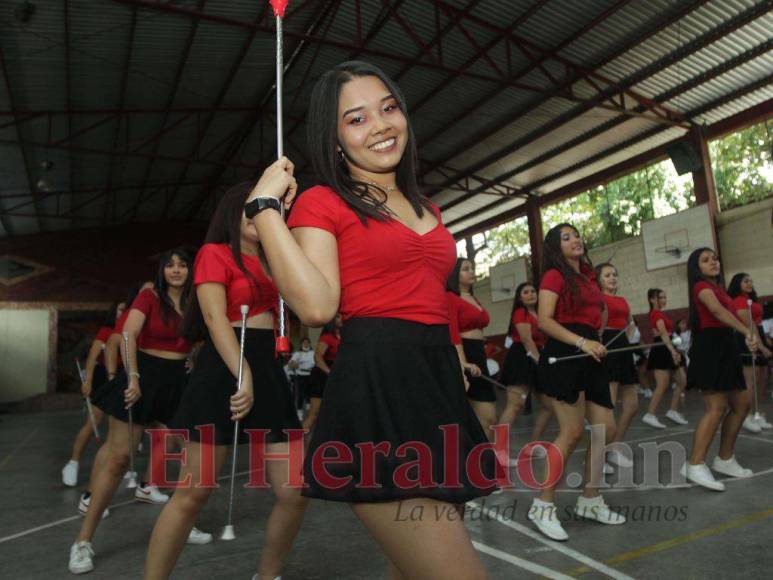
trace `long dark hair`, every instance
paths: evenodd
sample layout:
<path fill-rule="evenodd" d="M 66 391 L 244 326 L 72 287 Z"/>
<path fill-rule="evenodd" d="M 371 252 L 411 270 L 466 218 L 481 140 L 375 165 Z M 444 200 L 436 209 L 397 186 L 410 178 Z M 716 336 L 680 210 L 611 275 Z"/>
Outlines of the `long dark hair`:
<path fill-rule="evenodd" d="M 528 310 L 523 302 L 521 298 L 521 293 L 524 288 L 528 286 L 531 286 L 537 289 L 536 285 L 532 283 L 527 281 L 528 282 L 523 282 L 516 287 L 515 291 L 515 295 L 510 315 L 510 320 L 507 335 L 512 335 L 513 331 L 513 324 L 512 320 L 515 313 L 518 308 L 523 308 Z"/>
<path fill-rule="evenodd" d="M 257 281 L 244 265 L 241 252 L 241 222 L 245 203 L 255 184 L 248 182 L 242 182 L 231 187 L 222 197 L 212 217 L 203 244 L 227 244 L 239 269 L 250 279 L 256 283 L 249 288 L 253 294 L 257 291 Z M 196 292 L 193 291 L 183 321 L 181 335 L 188 340 L 193 342 L 203 339 L 207 333 Z"/>
<path fill-rule="evenodd" d="M 748 273 L 740 272 L 733 276 L 728 287 L 728 293 L 730 297 L 734 298 L 744 293 L 741 289 L 741 284 L 744 278 L 749 277 Z M 756 302 L 758 301 L 758 296 L 755 288 L 749 295 L 749 298 Z"/>
<path fill-rule="evenodd" d="M 124 312 L 128 312 L 128 311 L 142 288 L 145 282 L 134 282 L 127 290 L 127 294 L 125 302 L 125 308 Z"/>
<path fill-rule="evenodd" d="M 112 328 L 116 325 L 116 315 L 119 302 L 113 302 L 110 307 L 104 320 L 102 326 Z"/>
<path fill-rule="evenodd" d="M 654 307 L 653 303 L 653 299 L 657 300 L 658 295 L 664 290 L 658 288 L 650 288 L 647 292 L 647 298 L 649 307 L 649 311 L 652 311 Z"/>
<path fill-rule="evenodd" d="M 333 189 L 365 223 L 367 218 L 383 221 L 393 216 L 385 205 L 386 193 L 375 185 L 353 179 L 347 165 L 338 152 L 338 116 L 339 98 L 342 86 L 355 78 L 373 76 L 381 80 L 398 104 L 406 119 L 407 127 L 407 141 L 405 150 L 396 170 L 396 185 L 410 203 L 419 218 L 423 217 L 423 209 L 431 210 L 431 202 L 421 195 L 417 182 L 418 160 L 415 137 L 408 116 L 406 101 L 399 87 L 379 68 L 363 61 L 349 61 L 340 64 L 323 74 L 314 86 L 306 119 L 308 151 L 318 180 Z"/>
<path fill-rule="evenodd" d="M 618 272 L 616 267 L 610 262 L 605 262 L 595 266 L 594 270 L 596 278 L 596 284 L 603 293 L 604 290 L 601 283 L 601 276 L 603 269 L 608 267 L 614 269 L 616 273 Z M 618 292 L 615 290 L 615 294 Z"/>
<path fill-rule="evenodd" d="M 184 249 L 178 248 L 165 251 L 160 257 L 155 284 L 155 289 L 159 297 L 161 318 L 166 323 L 181 317 L 176 311 L 174 303 L 168 294 L 169 286 L 165 277 L 165 269 L 166 265 L 175 255 L 188 266 L 188 273 L 180 297 L 180 308 L 182 312 L 185 312 L 191 292 L 193 276 L 192 275 L 193 265 L 189 255 Z"/>
<path fill-rule="evenodd" d="M 701 281 L 708 281 L 713 283 L 717 283 L 722 279 L 721 264 L 720 267 L 720 273 L 718 277 L 712 279 L 707 277 L 701 273 L 699 265 L 700 256 L 704 251 L 709 251 L 715 254 L 714 250 L 708 247 L 702 247 L 693 251 L 688 258 L 687 263 L 688 296 L 689 304 L 689 326 L 693 331 L 697 331 L 701 329 L 697 306 L 694 297 L 693 289 L 696 284 Z"/>
<path fill-rule="evenodd" d="M 568 296 L 572 303 L 579 295 L 578 277 L 587 278 L 586 274 L 582 272 L 584 264 L 588 271 L 592 271 L 593 266 L 588 254 L 587 248 L 583 241 L 583 254 L 580 260 L 581 272 L 577 273 L 569 264 L 563 255 L 561 248 L 561 230 L 566 227 L 570 228 L 579 234 L 579 230 L 569 223 L 562 223 L 551 228 L 545 236 L 541 272 L 542 277 L 549 269 L 556 269 L 563 276 L 565 284 L 569 291 Z"/>
<path fill-rule="evenodd" d="M 461 257 L 456 259 L 455 265 L 448 277 L 446 285 L 446 290 L 455 293 L 456 295 L 460 295 L 459 277 L 461 268 L 464 262 L 474 263 L 470 259 Z M 472 286 L 470 289 L 470 295 L 474 294 Z"/>

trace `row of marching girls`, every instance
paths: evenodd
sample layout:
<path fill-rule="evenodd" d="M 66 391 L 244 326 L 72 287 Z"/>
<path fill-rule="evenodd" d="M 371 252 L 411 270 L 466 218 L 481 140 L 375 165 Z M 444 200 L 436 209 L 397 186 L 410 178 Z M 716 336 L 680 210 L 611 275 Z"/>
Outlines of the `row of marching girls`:
<path fill-rule="evenodd" d="M 93 570 L 93 555 L 92 538 L 130 464 L 144 428 L 153 424 L 160 426 L 168 425 L 176 410 L 186 383 L 186 359 L 191 351 L 191 344 L 180 336 L 181 317 L 189 298 L 191 282 L 186 251 L 177 249 L 166 252 L 160 258 L 157 277 L 153 287 L 144 287 L 131 302 L 118 320 L 106 344 L 108 374 L 116 375 L 103 386 L 83 394 L 90 396 L 97 411 L 108 415 L 108 434 L 93 463 L 87 494 L 81 498 L 79 509 L 84 515 L 80 531 L 70 551 L 69 570 L 77 575 Z M 157 489 L 147 474 L 135 492 L 135 498 L 153 503 L 164 503 L 168 498 Z M 190 543 L 208 543 L 212 537 L 196 530 L 189 537 Z M 118 374 L 115 367 L 119 347 L 126 372 Z"/>

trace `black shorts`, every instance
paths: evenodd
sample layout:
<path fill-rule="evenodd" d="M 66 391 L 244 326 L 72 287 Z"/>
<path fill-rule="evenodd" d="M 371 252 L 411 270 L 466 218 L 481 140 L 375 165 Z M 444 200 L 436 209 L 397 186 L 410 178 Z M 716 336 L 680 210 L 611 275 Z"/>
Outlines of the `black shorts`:
<path fill-rule="evenodd" d="M 609 380 L 605 365 L 588 356 L 563 362 L 549 363 L 551 357 L 560 357 L 581 354 L 575 346 L 549 338 L 540 358 L 538 369 L 538 392 L 559 400 L 572 404 L 577 402 L 581 392 L 585 392 L 585 400 L 609 408 L 613 408 L 609 386 Z M 599 341 L 598 332 L 590 326 L 579 324 L 563 324 L 565 328 L 589 340 Z"/>
<path fill-rule="evenodd" d="M 525 386 L 529 389 L 536 388 L 538 380 L 538 365 L 531 357 L 527 356 L 527 351 L 524 345 L 518 342 L 513 342 L 506 355 L 500 381 L 507 386 Z"/>
<path fill-rule="evenodd" d="M 638 383 L 638 374 L 634 362 L 633 352 L 631 351 L 616 353 L 610 353 L 604 360 L 609 378 L 609 382 L 616 382 L 622 385 L 632 385 Z M 609 350 L 628 347 L 630 344 L 625 333 L 621 334 L 615 338 L 620 332 L 620 329 L 608 329 L 603 332 L 602 342 Z M 614 338 L 614 342 L 609 343 Z"/>
<path fill-rule="evenodd" d="M 666 346 L 654 346 L 650 348 L 647 366 L 647 370 L 667 370 L 671 371 L 676 370 L 680 367 L 674 363 L 671 353 Z M 653 344 L 663 344 L 662 340 L 659 336 L 654 338 Z"/>
<path fill-rule="evenodd" d="M 485 352 L 485 340 L 477 339 L 464 339 L 463 337 L 462 342 L 463 348 L 467 362 L 478 366 L 484 376 L 490 377 Z M 493 385 L 484 379 L 479 377 L 468 378 L 469 384 L 469 388 L 467 392 L 467 396 L 470 400 L 482 402 L 496 402 L 496 394 Z"/>
<path fill-rule="evenodd" d="M 736 344 L 733 329 L 726 328 L 708 328 L 697 331 L 693 330 L 691 347 L 689 351 L 690 364 L 687 370 L 687 388 L 705 391 L 723 391 L 742 390 L 746 388 L 741 357 Z"/>
<path fill-rule="evenodd" d="M 428 325 L 398 319 L 380 318 L 355 318 L 344 322 L 341 342 L 335 365 L 328 379 L 319 417 L 307 453 L 304 468 L 304 480 L 308 486 L 303 492 L 305 496 L 344 502 L 383 502 L 422 497 L 458 504 L 494 492 L 496 485 L 471 480 L 465 467 L 469 455 L 476 446 L 487 443 L 487 438 L 465 395 L 458 354 L 450 341 L 448 325 Z M 326 464 L 327 473 L 346 482 L 335 490 L 316 477 L 320 472 L 314 469 L 314 457 L 326 457 L 333 442 L 352 454 L 347 461 Z M 423 463 L 432 473 L 429 485 L 406 485 L 399 475 L 405 472 L 407 464 L 417 465 L 418 448 L 424 448 L 432 461 Z M 493 482 L 497 462 L 492 451 L 486 449 L 473 464 L 477 472 Z M 369 445 L 384 445 L 386 453 L 376 455 L 373 462 L 363 461 L 362 448 Z M 458 479 L 459 485 L 446 479 L 446 469 Z M 446 444 L 444 433 L 459 445 L 455 448 Z M 401 445 L 409 443 L 412 447 L 399 451 Z M 410 477 L 415 479 L 418 468 L 412 469 Z M 450 456 L 454 461 L 446 465 Z"/>
<path fill-rule="evenodd" d="M 153 356 L 138 350 L 137 359 L 141 397 L 132 407 L 132 421 L 138 425 L 147 425 L 156 421 L 167 425 L 174 415 L 185 387 L 187 377 L 184 360 L 172 360 Z M 125 407 L 124 392 L 128 384 L 126 374 L 121 371 L 115 378 L 96 390 L 91 397 L 94 405 L 109 415 L 124 422 L 128 422 L 128 412 Z"/>
<path fill-rule="evenodd" d="M 314 398 L 322 398 L 324 393 L 326 383 L 329 375 L 315 365 L 310 374 L 308 384 L 308 396 Z M 332 370 L 332 364 L 328 363 L 329 368 Z"/>
<path fill-rule="evenodd" d="M 293 401 L 291 389 L 281 362 L 275 355 L 275 338 L 272 330 L 247 328 L 245 336 L 245 362 L 252 372 L 254 401 L 252 408 L 245 418 L 240 421 L 239 442 L 246 443 L 249 439 L 245 429 L 270 429 L 264 441 L 271 443 L 285 441 L 289 438 L 283 429 L 301 429 Z M 174 428 L 189 430 L 191 441 L 200 441 L 200 432 L 195 428 L 204 425 L 215 425 L 215 445 L 228 445 L 233 442 L 234 422 L 231 418 L 230 398 L 237 390 L 237 379 L 223 362 L 212 341 L 208 339 L 200 351 L 189 379 L 188 386 L 170 426 Z M 238 341 L 241 333 L 240 328 L 233 328 Z"/>

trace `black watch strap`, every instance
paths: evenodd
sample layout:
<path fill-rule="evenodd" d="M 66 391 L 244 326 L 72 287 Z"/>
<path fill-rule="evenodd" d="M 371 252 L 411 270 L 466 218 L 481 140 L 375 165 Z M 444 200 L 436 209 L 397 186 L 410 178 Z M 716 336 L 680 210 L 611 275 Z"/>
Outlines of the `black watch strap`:
<path fill-rule="evenodd" d="M 244 208 L 245 214 L 248 219 L 252 219 L 257 214 L 266 209 L 273 209 L 279 212 L 281 209 L 281 205 L 278 199 L 271 197 L 258 197 L 247 203 Z"/>

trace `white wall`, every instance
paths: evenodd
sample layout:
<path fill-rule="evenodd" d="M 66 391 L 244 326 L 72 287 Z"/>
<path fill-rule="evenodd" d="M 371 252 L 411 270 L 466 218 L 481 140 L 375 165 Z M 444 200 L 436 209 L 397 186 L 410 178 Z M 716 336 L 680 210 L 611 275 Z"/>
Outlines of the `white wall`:
<path fill-rule="evenodd" d="M 21 400 L 47 392 L 47 376 L 49 356 L 49 321 L 50 313 L 47 309 L 33 310 L 0 309 L 0 402 L 12 402 Z"/>

